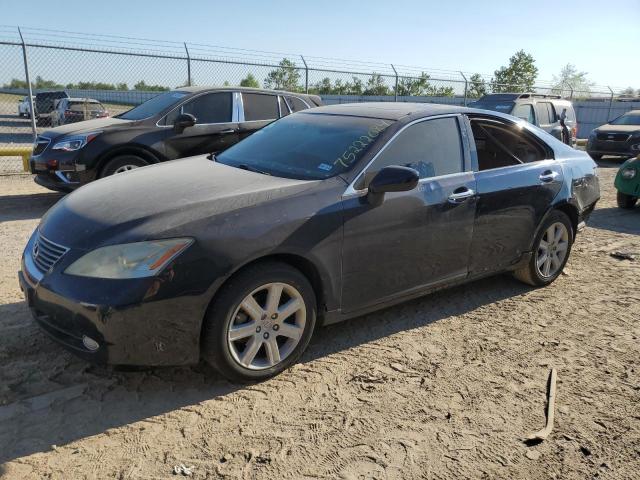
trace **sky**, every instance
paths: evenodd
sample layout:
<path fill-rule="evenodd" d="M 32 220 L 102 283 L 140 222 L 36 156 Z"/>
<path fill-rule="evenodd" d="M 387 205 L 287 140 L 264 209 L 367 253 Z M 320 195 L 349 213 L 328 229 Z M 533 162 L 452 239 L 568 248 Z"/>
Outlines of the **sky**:
<path fill-rule="evenodd" d="M 289 1 L 192 1 L 184 2 L 154 0 L 92 2 L 71 0 L 54 4 L 50 1 L 32 0 L 28 2 L 0 0 L 0 24 L 207 44 L 249 49 L 302 54 L 310 56 L 362 60 L 415 66 L 427 69 L 440 69 L 489 74 L 508 62 L 509 57 L 521 48 L 535 57 L 539 80 L 550 81 L 567 62 L 588 73 L 588 79 L 599 85 L 640 88 L 640 63 L 636 57 L 640 41 L 640 0 L 620 0 L 610 3 L 588 0 L 581 1 L 489 2 L 452 0 L 435 2 L 411 0 L 379 1 L 325 0 L 321 2 Z"/>

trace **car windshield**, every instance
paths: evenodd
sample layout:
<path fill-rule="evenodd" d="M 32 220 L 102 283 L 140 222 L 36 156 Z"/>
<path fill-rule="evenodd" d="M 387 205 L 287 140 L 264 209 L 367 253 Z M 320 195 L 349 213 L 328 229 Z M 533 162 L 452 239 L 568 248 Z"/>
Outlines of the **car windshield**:
<path fill-rule="evenodd" d="M 610 124 L 615 125 L 640 125 L 640 112 L 636 113 L 628 113 L 621 116 L 610 122 Z"/>
<path fill-rule="evenodd" d="M 474 102 L 471 106 L 474 108 L 489 110 L 495 111 L 503 113 L 510 113 L 516 103 L 512 101 L 492 102 L 478 102 Z"/>
<path fill-rule="evenodd" d="M 118 118 L 129 120 L 140 120 L 148 118 L 161 112 L 176 103 L 189 94 L 188 92 L 178 91 L 171 91 L 158 95 L 128 111 L 118 116 Z"/>
<path fill-rule="evenodd" d="M 306 113 L 297 113 L 272 123 L 217 156 L 216 162 L 280 177 L 308 180 L 316 180 L 329 178 L 350 170 L 354 165 L 368 150 L 382 132 L 391 125 L 391 121 L 374 118 Z"/>

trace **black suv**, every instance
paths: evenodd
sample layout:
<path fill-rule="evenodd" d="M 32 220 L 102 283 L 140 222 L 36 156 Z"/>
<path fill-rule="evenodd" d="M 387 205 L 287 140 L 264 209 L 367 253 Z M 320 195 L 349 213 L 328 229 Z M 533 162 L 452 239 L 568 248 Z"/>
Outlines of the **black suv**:
<path fill-rule="evenodd" d="M 64 91 L 40 91 L 35 96 L 35 102 L 36 122 L 38 126 L 51 125 L 51 116 L 59 100 L 65 98 L 69 98 L 69 95 Z"/>
<path fill-rule="evenodd" d="M 115 117 L 91 120 L 62 126 L 49 130 L 38 136 L 30 162 L 31 172 L 36 174 L 35 182 L 52 190 L 70 191 L 93 180 L 158 162 L 207 153 L 221 152 L 274 120 L 294 112 L 322 105 L 318 96 L 278 91 L 244 88 L 185 87 L 161 94 L 134 108 Z"/>
<path fill-rule="evenodd" d="M 626 157 L 640 155 L 640 110 L 632 110 L 593 130 L 589 136 L 587 146 L 587 152 L 594 160 L 598 160 L 604 155 L 609 155 Z"/>

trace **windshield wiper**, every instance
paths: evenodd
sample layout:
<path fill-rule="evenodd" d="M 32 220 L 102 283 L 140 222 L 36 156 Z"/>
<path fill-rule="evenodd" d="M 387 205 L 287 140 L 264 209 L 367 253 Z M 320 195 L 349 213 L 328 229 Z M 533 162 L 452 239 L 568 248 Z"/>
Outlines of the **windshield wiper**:
<path fill-rule="evenodd" d="M 247 164 L 240 164 L 235 166 L 238 168 L 245 170 L 270 176 L 271 174 L 265 171 L 263 171 L 252 166 Z"/>

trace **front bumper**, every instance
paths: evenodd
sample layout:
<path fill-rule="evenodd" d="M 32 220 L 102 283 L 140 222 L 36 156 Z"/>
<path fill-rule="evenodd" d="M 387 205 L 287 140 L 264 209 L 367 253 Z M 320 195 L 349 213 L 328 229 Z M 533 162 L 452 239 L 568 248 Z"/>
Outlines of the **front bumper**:
<path fill-rule="evenodd" d="M 111 280 L 76 277 L 61 273 L 78 255 L 53 267 L 55 271 L 42 274 L 31 258 L 33 237 L 29 242 L 23 256 L 21 270 L 18 274 L 20 286 L 32 315 L 40 327 L 55 340 L 70 351 L 88 361 L 100 364 L 154 366 L 181 365 L 197 363 L 199 359 L 199 339 L 203 308 L 202 297 L 187 295 L 171 296 L 171 285 L 163 285 L 171 282 L 174 275 L 171 271 L 165 273 L 172 279 L 159 277 L 127 280 Z"/>
<path fill-rule="evenodd" d="M 66 175 L 67 172 L 56 171 L 38 172 L 32 169 L 32 173 L 36 173 L 34 180 L 36 183 L 48 189 L 67 193 L 79 188 L 82 184 L 78 181 L 71 181 Z"/>
<path fill-rule="evenodd" d="M 609 141 L 593 139 L 589 139 L 586 148 L 588 154 L 619 156 L 634 156 L 640 154 L 640 138 L 633 137 L 626 141 Z"/>

